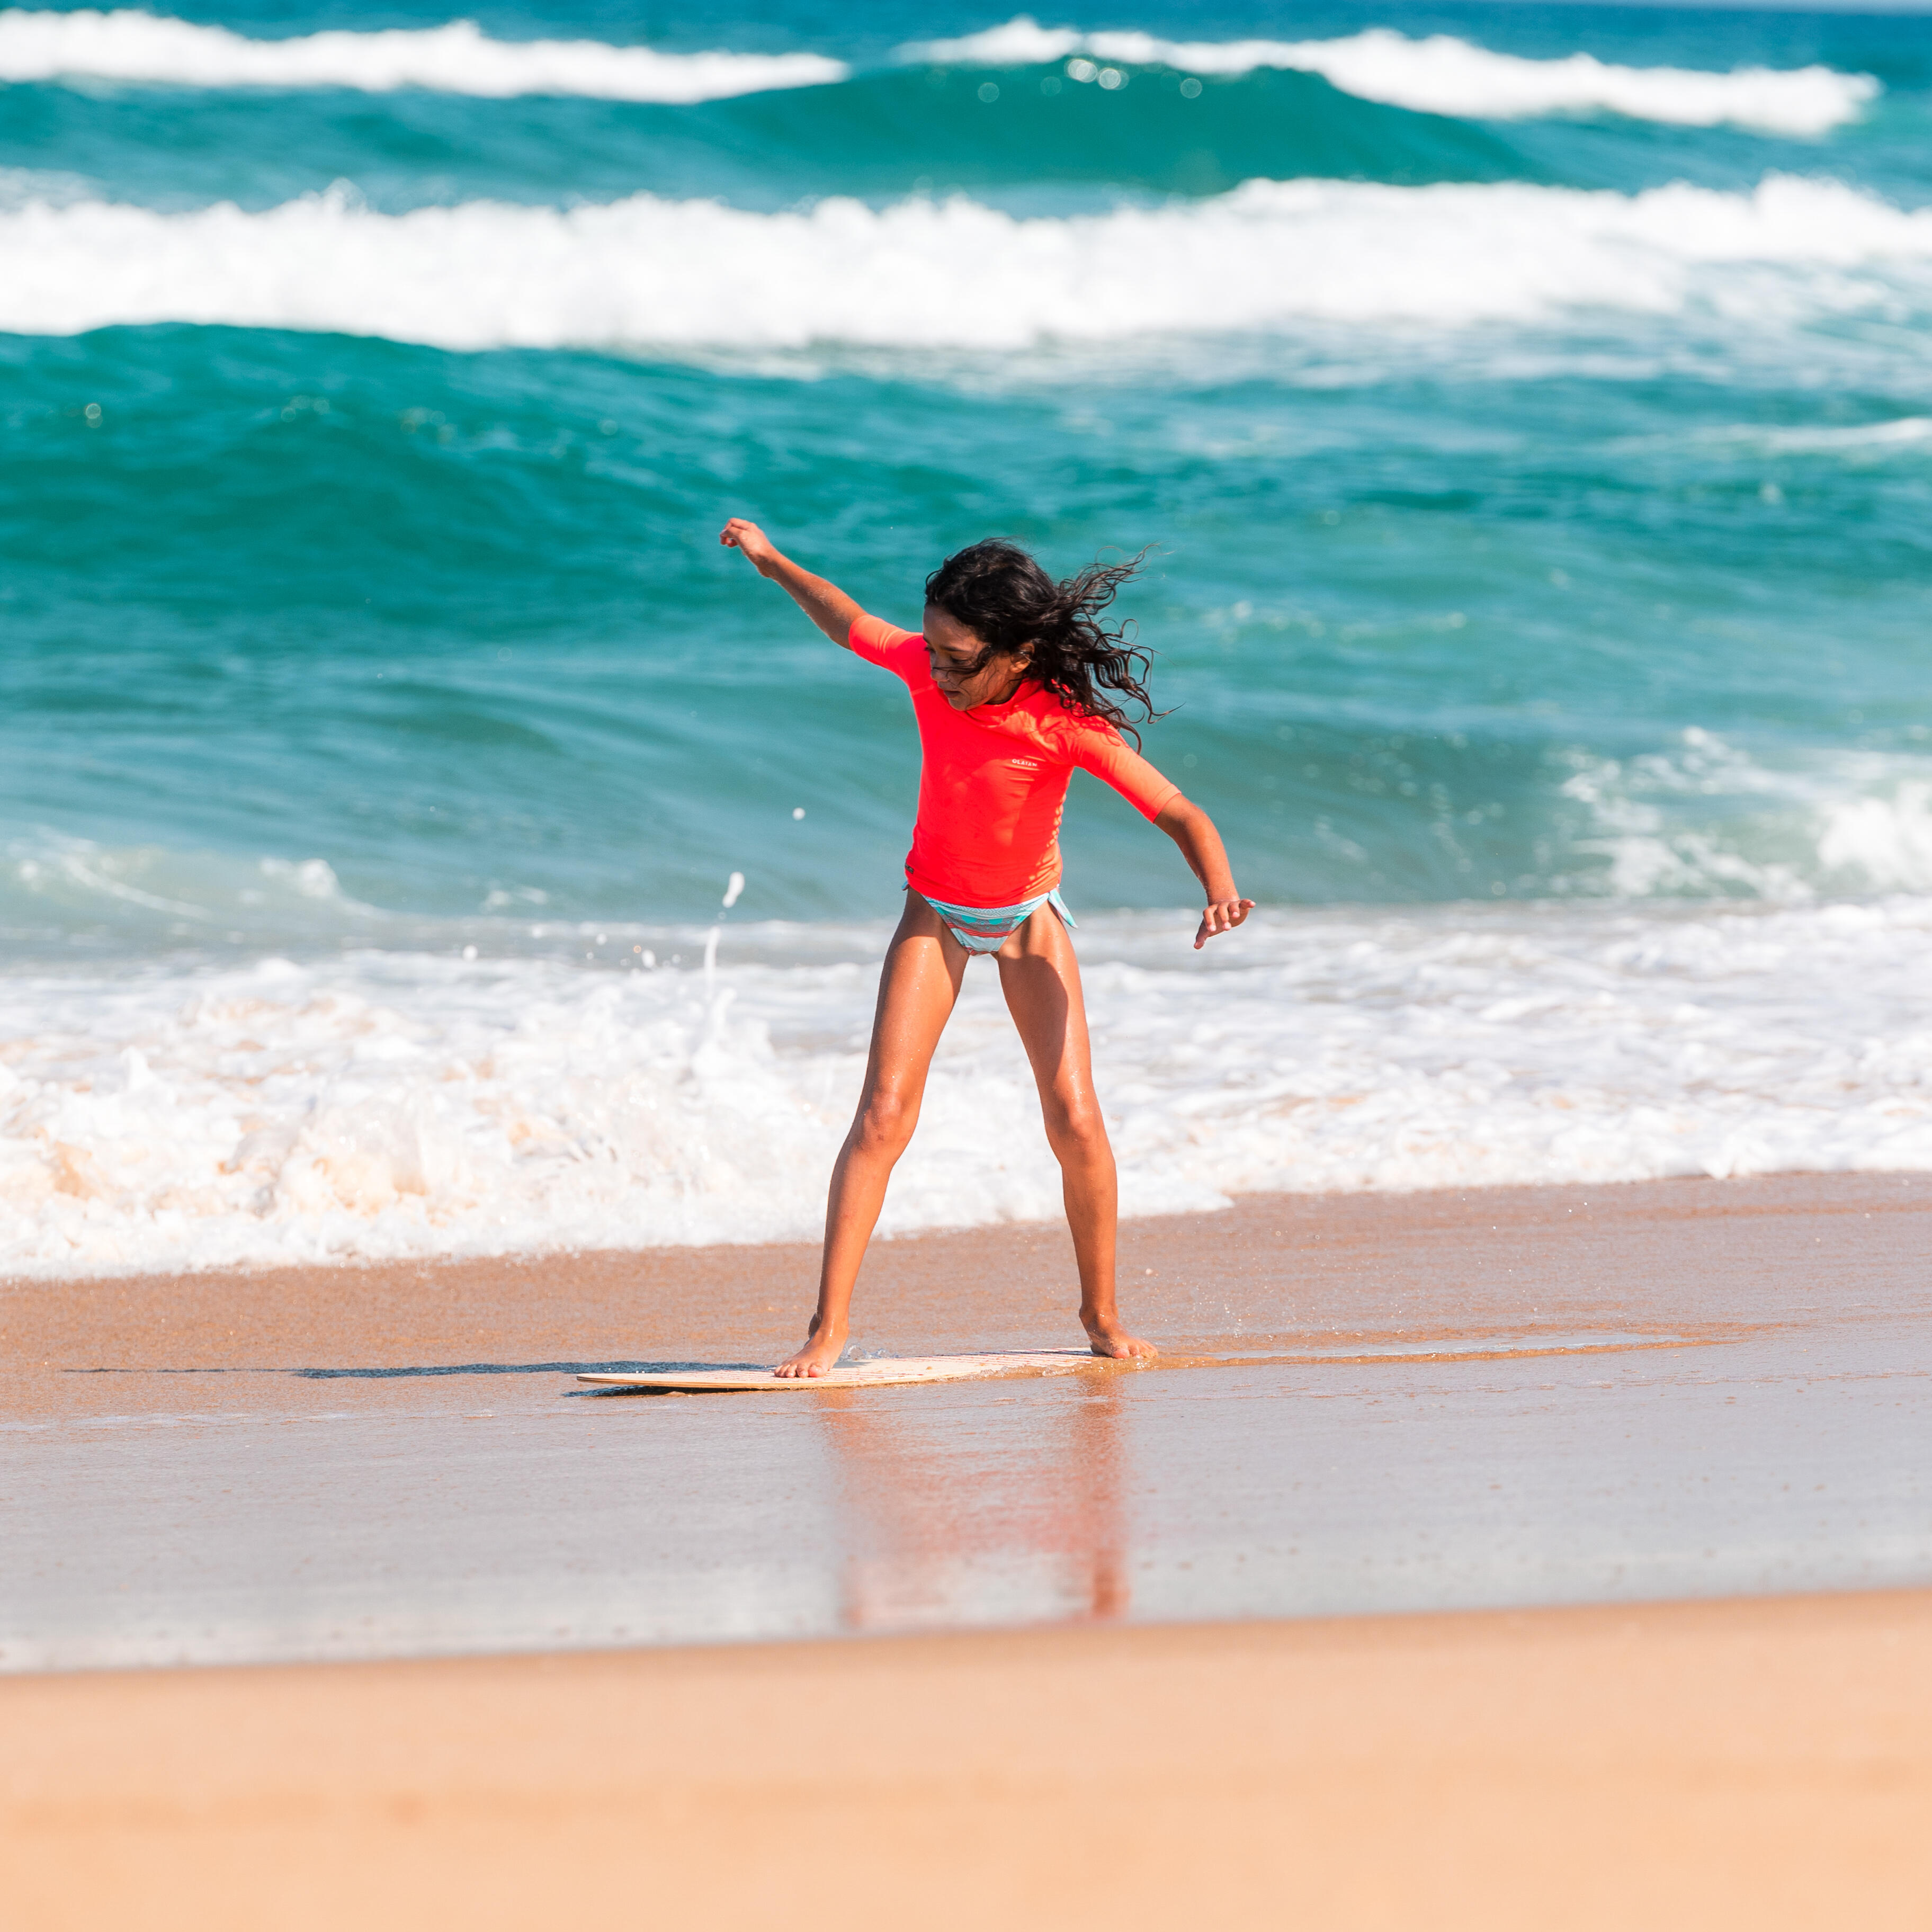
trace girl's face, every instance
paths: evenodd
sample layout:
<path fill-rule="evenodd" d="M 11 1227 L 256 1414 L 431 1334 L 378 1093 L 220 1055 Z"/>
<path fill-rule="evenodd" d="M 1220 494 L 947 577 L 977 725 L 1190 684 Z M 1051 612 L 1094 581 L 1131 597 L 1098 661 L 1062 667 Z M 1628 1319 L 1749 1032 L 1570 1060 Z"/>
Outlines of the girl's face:
<path fill-rule="evenodd" d="M 923 629 L 934 682 L 952 709 L 965 711 L 982 704 L 1005 703 L 1013 695 L 1023 680 L 1031 656 L 1030 645 L 1012 652 L 990 651 L 978 634 L 938 606 L 928 604 L 924 612 Z"/>

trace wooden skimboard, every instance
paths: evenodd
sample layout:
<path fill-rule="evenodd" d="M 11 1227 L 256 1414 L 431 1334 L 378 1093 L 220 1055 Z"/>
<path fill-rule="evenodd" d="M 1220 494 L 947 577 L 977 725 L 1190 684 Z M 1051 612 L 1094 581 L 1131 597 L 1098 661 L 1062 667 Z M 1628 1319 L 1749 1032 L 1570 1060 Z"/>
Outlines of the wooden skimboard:
<path fill-rule="evenodd" d="M 579 1373 L 579 1382 L 606 1387 L 686 1393 L 742 1391 L 781 1392 L 831 1388 L 890 1386 L 1016 1376 L 1036 1376 L 1072 1372 L 1098 1360 L 1086 1348 L 1069 1348 L 1040 1352 L 978 1354 L 918 1358 L 884 1358 L 834 1369 L 818 1378 L 779 1378 L 769 1369 L 721 1366 Z"/>

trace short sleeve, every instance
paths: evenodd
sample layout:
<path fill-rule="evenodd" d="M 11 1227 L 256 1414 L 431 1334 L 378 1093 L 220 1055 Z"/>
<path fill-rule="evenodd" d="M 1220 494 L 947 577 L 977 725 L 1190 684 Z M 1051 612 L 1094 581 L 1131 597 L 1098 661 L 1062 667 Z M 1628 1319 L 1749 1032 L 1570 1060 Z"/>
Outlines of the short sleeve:
<path fill-rule="evenodd" d="M 1084 721 L 1070 748 L 1073 764 L 1102 780 L 1152 821 L 1181 790 L 1128 745 L 1115 728 L 1101 720 Z"/>
<path fill-rule="evenodd" d="M 919 680 L 919 674 L 928 671 L 925 639 L 921 634 L 899 629 L 872 615 L 862 614 L 854 621 L 848 634 L 848 645 L 854 654 L 868 662 L 893 671 L 910 686 Z"/>

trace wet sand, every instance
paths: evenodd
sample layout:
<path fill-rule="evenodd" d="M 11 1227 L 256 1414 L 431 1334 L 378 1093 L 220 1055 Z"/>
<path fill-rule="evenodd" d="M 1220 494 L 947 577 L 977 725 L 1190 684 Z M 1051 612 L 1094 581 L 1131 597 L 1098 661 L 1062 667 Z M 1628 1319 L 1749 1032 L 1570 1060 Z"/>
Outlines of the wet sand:
<path fill-rule="evenodd" d="M 1924 1442 L 1932 1439 L 1932 1179 L 1879 1174 L 1402 1196 L 1251 1198 L 1224 1215 L 1127 1223 L 1123 1261 L 1130 1314 L 1169 1351 L 1160 1368 L 938 1388 L 694 1398 L 592 1394 L 574 1383 L 576 1366 L 656 1360 L 772 1359 L 796 1341 L 812 1272 L 809 1247 L 680 1251 L 7 1287 L 0 1468 L 10 1518 L 0 1669 L 362 1658 L 1026 1626 L 1449 1610 L 1932 1585 Z M 862 1341 L 896 1354 L 1052 1346 L 1070 1338 L 1072 1270 L 1060 1230 L 1012 1227 L 880 1244 L 861 1288 Z"/>
<path fill-rule="evenodd" d="M 1628 1932 L 1630 1927 L 1917 1928 L 1932 1891 L 1932 1594 L 1218 1627 L 1068 1631 L 526 1658 L 20 1678 L 0 1684 L 0 1892 L 19 1926 L 335 1932 L 343 1924 L 525 1928 L 564 1912 L 711 1927 L 1275 1926 Z"/>

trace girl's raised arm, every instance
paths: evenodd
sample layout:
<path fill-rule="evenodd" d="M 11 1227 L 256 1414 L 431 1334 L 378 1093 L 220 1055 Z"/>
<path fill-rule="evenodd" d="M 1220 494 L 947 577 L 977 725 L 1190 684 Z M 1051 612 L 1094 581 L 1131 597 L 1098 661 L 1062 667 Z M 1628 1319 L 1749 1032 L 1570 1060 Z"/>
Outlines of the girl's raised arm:
<path fill-rule="evenodd" d="M 779 584 L 818 627 L 836 644 L 848 647 L 852 624 L 865 614 L 860 606 L 832 584 L 806 571 L 780 553 L 758 526 L 746 519 L 735 518 L 729 520 L 719 536 L 721 544 L 739 549 L 761 576 Z"/>

